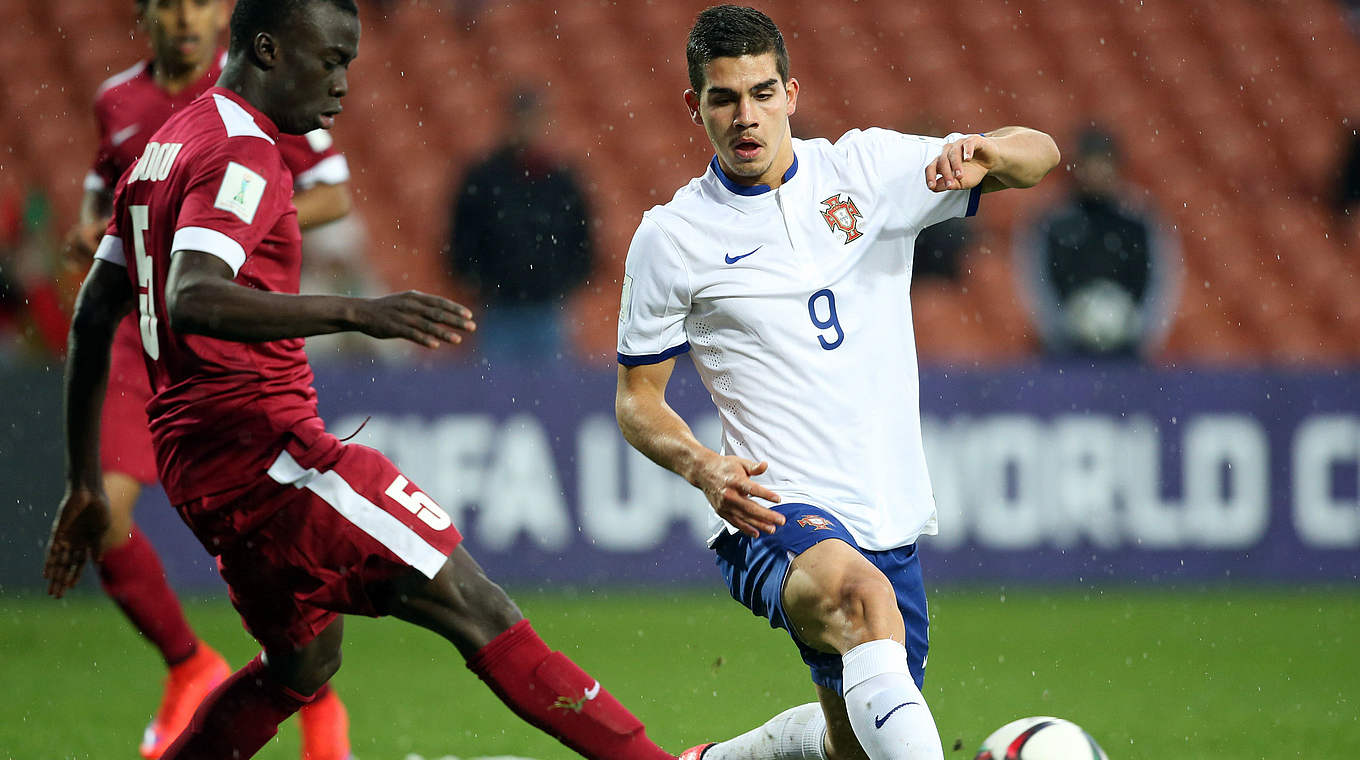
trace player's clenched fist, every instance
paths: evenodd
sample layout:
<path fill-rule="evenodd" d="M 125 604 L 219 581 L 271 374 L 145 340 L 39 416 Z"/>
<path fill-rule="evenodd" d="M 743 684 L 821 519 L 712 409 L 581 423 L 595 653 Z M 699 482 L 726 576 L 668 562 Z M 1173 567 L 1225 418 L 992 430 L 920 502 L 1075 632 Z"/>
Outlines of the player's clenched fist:
<path fill-rule="evenodd" d="M 359 311 L 359 330 L 374 338 L 401 338 L 432 348 L 438 347 L 442 343 L 459 343 L 462 339 L 458 332 L 472 332 L 477 328 L 469 309 L 445 298 L 416 291 L 406 292 L 365 300 Z"/>
<path fill-rule="evenodd" d="M 781 497 L 750 479 L 764 473 L 768 468 L 768 462 L 759 463 L 733 456 L 719 456 L 709 460 L 700 470 L 696 482 L 719 517 L 749 536 L 758 537 L 763 533 L 773 533 L 777 527 L 784 523 L 784 516 L 754 501 L 749 497 L 757 497 L 777 504 Z"/>
<path fill-rule="evenodd" d="M 981 135 L 970 135 L 945 145 L 939 157 L 926 167 L 925 176 L 927 187 L 936 192 L 951 190 L 969 189 L 979 184 L 995 166 L 998 156 L 997 146 L 992 139 Z"/>

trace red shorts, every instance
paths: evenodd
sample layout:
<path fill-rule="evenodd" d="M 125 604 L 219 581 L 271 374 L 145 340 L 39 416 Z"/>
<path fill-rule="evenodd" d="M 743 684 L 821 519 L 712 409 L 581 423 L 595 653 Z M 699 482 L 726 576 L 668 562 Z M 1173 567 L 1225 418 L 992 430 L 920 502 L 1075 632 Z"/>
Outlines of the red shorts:
<path fill-rule="evenodd" d="M 233 536 L 229 544 L 197 528 L 198 538 L 217 556 L 220 570 L 247 630 L 268 650 L 294 650 L 310 642 L 340 614 L 383 615 L 369 594 L 375 585 L 417 571 L 432 579 L 462 538 L 439 505 L 411 484 L 382 453 L 361 445 L 336 446 L 323 462 L 311 462 L 307 451 L 282 451 L 264 478 L 244 488 L 191 501 L 178 509 L 193 529 L 196 517 L 266 503 L 276 509 L 245 535 Z M 226 545 L 222 552 L 213 551 L 214 545 Z"/>
<path fill-rule="evenodd" d="M 124 318 L 117 328 L 112 348 L 107 390 L 101 416 L 101 466 L 104 471 L 123 473 L 146 485 L 156 484 L 158 477 L 152 440 L 149 430 L 146 408 L 151 392 L 136 314 Z"/>

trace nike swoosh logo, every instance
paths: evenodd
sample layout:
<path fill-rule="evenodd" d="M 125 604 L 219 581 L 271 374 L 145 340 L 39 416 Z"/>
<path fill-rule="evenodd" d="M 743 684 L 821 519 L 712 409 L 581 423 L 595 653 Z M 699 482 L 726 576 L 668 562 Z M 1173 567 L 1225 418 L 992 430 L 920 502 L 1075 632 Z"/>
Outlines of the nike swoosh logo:
<path fill-rule="evenodd" d="M 747 253 L 737 256 L 725 255 L 725 260 L 728 265 L 733 264 L 740 260 L 752 255 L 761 249 L 764 245 L 761 245 Z"/>
<path fill-rule="evenodd" d="M 600 692 L 601 687 L 599 682 L 597 680 L 592 687 L 585 690 L 584 695 L 588 701 L 596 698 Z"/>
<path fill-rule="evenodd" d="M 111 144 L 116 147 L 139 132 L 140 128 L 140 124 L 135 124 L 118 131 L 113 134 L 110 139 Z"/>
<path fill-rule="evenodd" d="M 876 729 L 880 729 L 893 714 L 900 709 L 909 705 L 920 704 L 915 702 L 907 702 L 899 705 L 890 710 L 887 714 L 880 718 L 876 716 L 874 721 Z"/>

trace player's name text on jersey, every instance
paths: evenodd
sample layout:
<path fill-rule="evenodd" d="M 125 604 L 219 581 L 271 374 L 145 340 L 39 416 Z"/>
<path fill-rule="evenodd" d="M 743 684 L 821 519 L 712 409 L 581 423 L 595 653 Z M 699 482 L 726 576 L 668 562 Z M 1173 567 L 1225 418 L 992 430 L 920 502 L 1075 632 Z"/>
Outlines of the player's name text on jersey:
<path fill-rule="evenodd" d="M 175 160 L 183 147 L 183 143 L 164 143 L 150 142 L 127 179 L 128 184 L 140 181 L 159 181 L 167 178 Z"/>

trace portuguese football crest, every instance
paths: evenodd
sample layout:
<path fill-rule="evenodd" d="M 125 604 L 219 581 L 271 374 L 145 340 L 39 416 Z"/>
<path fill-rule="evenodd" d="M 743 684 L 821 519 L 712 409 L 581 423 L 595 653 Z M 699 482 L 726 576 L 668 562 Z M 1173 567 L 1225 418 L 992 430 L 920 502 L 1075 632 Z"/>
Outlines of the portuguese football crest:
<path fill-rule="evenodd" d="M 821 212 L 824 219 L 832 231 L 840 230 L 846 234 L 844 243 L 848 244 L 864 234 L 857 229 L 857 220 L 863 218 L 852 200 L 847 194 L 843 201 L 840 194 L 835 194 L 821 202 L 824 207 Z"/>
<path fill-rule="evenodd" d="M 806 528 L 809 527 L 815 530 L 831 530 L 834 524 L 825 518 L 818 515 L 805 515 L 796 521 L 799 525 Z"/>

